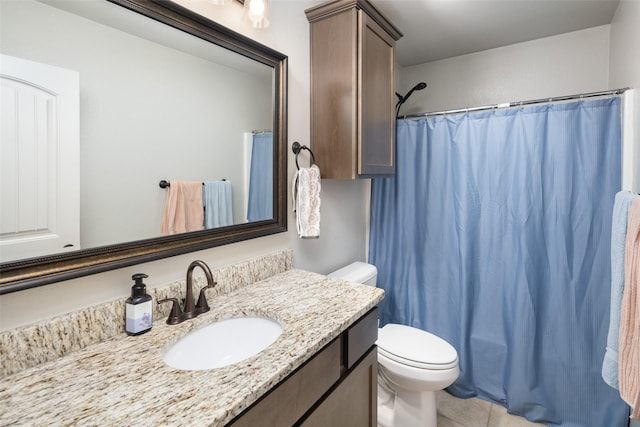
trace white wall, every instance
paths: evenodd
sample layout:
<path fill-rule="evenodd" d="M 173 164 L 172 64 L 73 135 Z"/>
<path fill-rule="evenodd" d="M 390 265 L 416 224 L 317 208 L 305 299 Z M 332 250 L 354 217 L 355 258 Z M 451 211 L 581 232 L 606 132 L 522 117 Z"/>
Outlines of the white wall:
<path fill-rule="evenodd" d="M 405 68 L 403 72 L 403 94 L 421 80 L 429 84 L 425 90 L 415 92 L 401 109 L 400 115 L 470 107 L 604 90 L 608 88 L 609 25 L 589 29 L 517 44 Z"/>
<path fill-rule="evenodd" d="M 640 192 L 640 53 L 640 2 L 632 0 L 622 0 L 611 23 L 610 48 L 610 77 L 609 84 L 611 88 L 629 87 L 635 89 L 635 104 L 634 111 L 635 115 L 634 132 L 634 151 L 632 155 L 635 159 L 633 191 Z"/>
<path fill-rule="evenodd" d="M 158 261 L 85 277 L 25 291 L 0 296 L 0 329 L 4 330 L 127 295 L 130 291 L 132 273 L 143 272 L 151 276 L 145 281 L 150 288 L 184 277 L 189 261 L 201 259 L 213 266 L 224 265 L 285 248 L 293 248 L 295 267 L 325 274 L 347 262 L 365 259 L 365 254 L 366 181 L 344 181 L 322 180 L 321 237 L 316 240 L 302 240 L 297 238 L 290 196 L 288 200 L 288 232 Z M 271 26 L 264 30 L 253 30 L 241 21 L 241 5 L 235 2 L 223 7 L 196 0 L 180 0 L 179 2 L 214 20 L 289 56 L 288 136 L 290 144 L 296 140 L 309 145 L 310 113 L 309 88 L 309 29 L 304 10 L 320 1 L 285 1 L 271 2 Z M 295 171 L 294 155 L 289 151 L 288 166 L 289 184 Z"/>

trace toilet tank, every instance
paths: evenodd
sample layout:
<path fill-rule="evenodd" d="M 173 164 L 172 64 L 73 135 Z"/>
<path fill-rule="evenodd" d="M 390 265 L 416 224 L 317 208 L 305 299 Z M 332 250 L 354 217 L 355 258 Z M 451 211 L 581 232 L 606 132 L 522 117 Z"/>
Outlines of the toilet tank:
<path fill-rule="evenodd" d="M 330 277 L 337 278 L 367 285 L 376 286 L 377 276 L 377 268 L 373 265 L 362 262 L 355 262 L 327 275 Z"/>

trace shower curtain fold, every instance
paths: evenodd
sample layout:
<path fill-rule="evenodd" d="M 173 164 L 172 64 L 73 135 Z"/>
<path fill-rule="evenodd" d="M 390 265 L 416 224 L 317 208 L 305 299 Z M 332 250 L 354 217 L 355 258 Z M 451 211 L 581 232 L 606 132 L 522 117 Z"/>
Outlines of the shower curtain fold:
<path fill-rule="evenodd" d="M 381 307 L 381 324 L 392 322 L 414 326 L 435 333 L 450 342 L 458 350 L 461 374 L 449 391 L 460 397 L 478 396 L 505 405 L 509 411 L 549 425 L 624 427 L 628 420 L 628 407 L 600 376 L 607 334 L 609 307 L 611 213 L 615 194 L 620 188 L 620 135 L 619 98 L 544 105 L 397 122 L 397 172 L 394 178 L 372 180 L 370 262 L 379 267 L 378 283 L 386 292 Z"/>

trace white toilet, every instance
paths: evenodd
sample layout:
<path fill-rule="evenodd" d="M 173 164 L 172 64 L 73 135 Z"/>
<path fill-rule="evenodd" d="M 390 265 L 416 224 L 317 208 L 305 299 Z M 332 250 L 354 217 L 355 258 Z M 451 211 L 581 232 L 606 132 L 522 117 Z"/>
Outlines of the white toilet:
<path fill-rule="evenodd" d="M 453 383 L 459 375 L 457 352 L 449 343 L 433 334 L 406 325 L 388 324 L 379 329 L 377 344 L 378 348 L 378 425 L 382 427 L 437 427 L 435 391 L 444 389 Z M 328 275 L 332 277 L 359 283 L 376 286 L 377 270 L 375 266 L 357 261 Z"/>

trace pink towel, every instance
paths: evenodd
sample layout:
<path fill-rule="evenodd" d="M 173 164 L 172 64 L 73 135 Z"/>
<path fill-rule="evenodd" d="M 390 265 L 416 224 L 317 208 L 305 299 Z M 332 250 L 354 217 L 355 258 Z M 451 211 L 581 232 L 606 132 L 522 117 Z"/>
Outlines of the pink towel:
<path fill-rule="evenodd" d="M 204 218 L 202 192 L 202 182 L 188 181 L 173 181 L 172 179 L 166 198 L 161 230 L 163 235 L 169 235 L 193 231 L 202 230 Z"/>
<path fill-rule="evenodd" d="M 625 282 L 621 308 L 619 336 L 619 388 L 621 397 L 632 407 L 631 419 L 640 419 L 640 197 L 636 197 L 632 203 L 629 216 L 625 247 Z"/>

